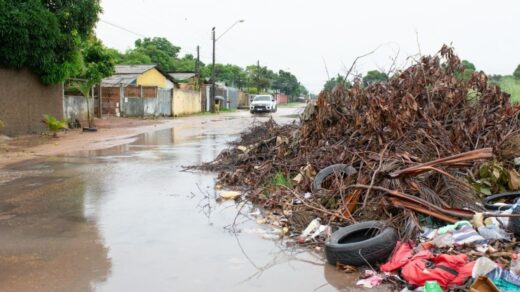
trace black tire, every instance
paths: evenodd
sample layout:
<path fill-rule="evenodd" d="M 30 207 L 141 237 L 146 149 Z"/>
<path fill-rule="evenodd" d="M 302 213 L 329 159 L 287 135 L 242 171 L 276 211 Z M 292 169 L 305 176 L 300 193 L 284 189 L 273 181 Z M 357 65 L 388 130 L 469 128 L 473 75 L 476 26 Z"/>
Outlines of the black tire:
<path fill-rule="evenodd" d="M 494 194 L 496 195 L 487 196 L 483 201 L 484 207 L 489 210 L 505 210 L 510 208 L 514 206 L 512 204 L 508 204 L 500 206 L 494 205 L 493 202 L 500 199 L 511 199 L 520 198 L 520 192 L 516 191 L 518 192 L 513 192 Z"/>
<path fill-rule="evenodd" d="M 338 229 L 325 244 L 325 254 L 328 262 L 333 265 L 340 263 L 345 265 L 362 266 L 368 263 L 372 264 L 378 262 L 385 262 L 394 249 L 396 245 L 398 238 L 396 230 L 390 226 L 385 227 L 384 222 L 380 221 L 366 221 Z"/>
<path fill-rule="evenodd" d="M 509 228 L 515 235 L 520 236 L 520 218 L 516 217 L 517 218 L 514 217 L 510 218 Z M 520 214 L 520 206 L 517 206 L 513 209 L 512 214 Z"/>
<path fill-rule="evenodd" d="M 357 171 L 355 168 L 349 165 L 343 164 L 335 164 L 324 168 L 317 173 L 312 184 L 312 191 L 316 191 L 322 188 L 322 184 L 325 179 L 329 176 L 336 173 L 338 174 L 342 174 L 348 176 L 355 174 Z"/>
<path fill-rule="evenodd" d="M 83 132 L 97 132 L 97 128 L 93 128 L 85 127 L 83 128 Z"/>

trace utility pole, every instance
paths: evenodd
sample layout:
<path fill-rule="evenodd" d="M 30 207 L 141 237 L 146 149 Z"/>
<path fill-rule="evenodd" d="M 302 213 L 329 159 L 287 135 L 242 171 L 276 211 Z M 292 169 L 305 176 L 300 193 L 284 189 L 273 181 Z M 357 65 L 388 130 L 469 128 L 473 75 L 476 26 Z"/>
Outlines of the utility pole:
<path fill-rule="evenodd" d="M 195 65 L 195 70 L 197 80 L 198 79 L 200 79 L 200 49 L 198 45 L 197 48 L 197 57 Z"/>
<path fill-rule="evenodd" d="M 214 113 L 215 111 L 215 98 L 216 90 L 215 69 L 215 45 L 216 41 L 215 32 L 215 27 L 213 27 L 212 30 L 212 39 L 213 47 L 212 66 L 212 70 L 211 79 L 212 85 L 211 83 L 210 98 L 210 111 Z"/>
<path fill-rule="evenodd" d="M 260 94 L 260 64 L 258 59 L 257 62 L 257 90 L 258 92 L 256 93 Z"/>

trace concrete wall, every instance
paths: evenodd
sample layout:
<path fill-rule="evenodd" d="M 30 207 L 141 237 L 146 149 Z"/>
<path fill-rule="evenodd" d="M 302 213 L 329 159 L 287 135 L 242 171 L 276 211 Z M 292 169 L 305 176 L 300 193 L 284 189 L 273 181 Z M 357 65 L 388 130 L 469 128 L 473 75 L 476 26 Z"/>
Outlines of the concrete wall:
<path fill-rule="evenodd" d="M 183 90 L 179 89 L 175 89 L 173 94 L 173 98 L 172 109 L 173 116 L 179 116 L 186 115 L 194 113 L 201 112 L 201 95 L 199 91 Z"/>
<path fill-rule="evenodd" d="M 18 70 L 0 69 L 0 118 L 5 124 L 5 128 L 0 129 L 0 133 L 12 136 L 16 135 L 41 132 L 46 130 L 45 125 L 41 122 L 43 114 L 49 114 L 61 119 L 63 118 L 63 85 L 57 85 L 47 86 L 42 83 L 36 75 L 27 70 Z"/>
<path fill-rule="evenodd" d="M 64 119 L 68 121 L 73 121 L 77 118 L 83 126 L 88 124 L 88 118 L 87 101 L 85 97 L 81 96 L 64 96 L 63 103 Z M 92 118 L 94 115 L 94 99 L 90 98 L 89 103 L 90 111 Z"/>

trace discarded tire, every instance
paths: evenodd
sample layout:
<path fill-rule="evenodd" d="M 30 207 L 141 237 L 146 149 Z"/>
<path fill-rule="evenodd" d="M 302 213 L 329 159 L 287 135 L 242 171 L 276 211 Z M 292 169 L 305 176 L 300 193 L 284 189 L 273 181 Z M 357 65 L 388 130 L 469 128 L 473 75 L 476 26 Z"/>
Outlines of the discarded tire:
<path fill-rule="evenodd" d="M 487 196 L 483 201 L 484 207 L 489 210 L 503 210 L 511 208 L 513 206 L 512 204 L 498 205 L 494 205 L 493 202 L 494 202 L 501 199 L 511 199 L 520 198 L 520 192 L 516 191 L 518 192 L 513 192 L 494 194 L 496 195 Z"/>
<path fill-rule="evenodd" d="M 83 132 L 97 132 L 97 128 L 85 127 L 83 128 Z"/>
<path fill-rule="evenodd" d="M 365 265 L 368 263 L 385 262 L 394 249 L 398 238 L 396 230 L 391 227 L 386 227 L 382 221 L 366 221 L 338 229 L 325 244 L 325 252 L 327 260 L 330 264 L 335 265 L 339 263 L 346 265 L 359 266 Z"/>
<path fill-rule="evenodd" d="M 343 164 L 335 164 L 324 168 L 318 172 L 312 184 L 312 190 L 315 191 L 321 189 L 323 181 L 329 176 L 333 174 L 342 174 L 348 176 L 355 174 L 357 171 L 355 168 L 349 165 Z"/>
<path fill-rule="evenodd" d="M 516 217 L 517 218 L 513 217 L 510 220 L 509 227 L 514 234 L 518 236 L 520 236 L 520 218 Z M 513 210 L 512 213 L 513 214 L 520 214 L 520 206 L 516 206 Z"/>

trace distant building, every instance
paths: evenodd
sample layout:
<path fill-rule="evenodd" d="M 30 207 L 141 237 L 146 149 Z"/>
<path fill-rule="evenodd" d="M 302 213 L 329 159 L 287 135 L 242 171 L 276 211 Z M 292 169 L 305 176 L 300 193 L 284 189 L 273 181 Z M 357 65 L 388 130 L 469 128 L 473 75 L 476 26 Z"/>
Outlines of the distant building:
<path fill-rule="evenodd" d="M 102 87 L 108 87 L 121 86 L 125 87 L 129 85 L 138 86 L 152 86 L 164 89 L 170 89 L 174 88 L 174 80 L 170 75 L 158 68 L 158 66 L 154 64 L 147 64 L 143 65 L 115 65 L 115 74 L 102 80 Z"/>
<path fill-rule="evenodd" d="M 183 83 L 184 82 L 188 83 L 191 82 L 196 81 L 196 76 L 197 76 L 195 72 L 171 72 L 173 73 L 168 73 L 169 76 L 173 78 L 175 82 Z"/>

